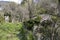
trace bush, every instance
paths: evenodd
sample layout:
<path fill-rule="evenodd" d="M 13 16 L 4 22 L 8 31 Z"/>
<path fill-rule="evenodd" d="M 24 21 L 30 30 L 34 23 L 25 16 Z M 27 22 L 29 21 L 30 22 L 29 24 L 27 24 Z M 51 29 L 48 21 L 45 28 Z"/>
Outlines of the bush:
<path fill-rule="evenodd" d="M 35 18 L 31 19 L 27 21 L 25 21 L 23 22 L 25 26 L 28 30 L 33 30 L 33 28 L 34 24 L 38 25 L 40 23 L 41 19 L 41 18 L 42 17 L 38 16 Z"/>
<path fill-rule="evenodd" d="M 24 21 L 24 23 L 25 27 L 29 30 L 32 30 L 34 23 L 34 21 L 32 20 L 27 20 L 29 21 Z"/>
<path fill-rule="evenodd" d="M 55 23 L 57 21 L 58 17 L 54 16 L 52 16 L 52 19 Z"/>
<path fill-rule="evenodd" d="M 37 24 L 37 26 L 40 22 L 42 18 L 39 16 L 37 16 L 34 20 L 34 24 Z"/>
<path fill-rule="evenodd" d="M 4 24 L 0 24 L 0 40 L 19 40 L 17 36 L 17 33 L 18 35 L 21 28 L 22 28 L 22 24 L 20 23 L 2 23 Z"/>
<path fill-rule="evenodd" d="M 1 14 L 0 17 L 0 23 L 4 22 L 4 18 Z"/>

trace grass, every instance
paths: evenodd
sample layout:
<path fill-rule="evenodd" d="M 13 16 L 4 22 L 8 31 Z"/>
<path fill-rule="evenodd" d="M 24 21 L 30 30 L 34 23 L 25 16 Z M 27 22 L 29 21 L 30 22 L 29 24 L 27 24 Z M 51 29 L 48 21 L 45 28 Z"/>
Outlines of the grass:
<path fill-rule="evenodd" d="M 19 34 L 20 30 L 22 27 L 22 23 L 3 23 L 1 24 L 0 25 L 0 40 L 19 40 L 19 37 L 18 39 L 17 34 Z"/>

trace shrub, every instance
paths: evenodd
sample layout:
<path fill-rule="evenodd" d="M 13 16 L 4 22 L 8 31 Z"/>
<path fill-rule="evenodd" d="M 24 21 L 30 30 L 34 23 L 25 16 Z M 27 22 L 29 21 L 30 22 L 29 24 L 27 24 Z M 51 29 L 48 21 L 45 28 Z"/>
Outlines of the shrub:
<path fill-rule="evenodd" d="M 32 30 L 35 23 L 37 25 L 40 23 L 41 19 L 41 18 L 42 17 L 38 16 L 35 18 L 31 19 L 27 21 L 24 21 L 24 23 L 25 27 L 29 30 Z"/>
<path fill-rule="evenodd" d="M 34 21 L 33 20 L 29 20 L 24 22 L 25 27 L 29 30 L 32 30 L 33 24 L 34 26 Z"/>
<path fill-rule="evenodd" d="M 1 14 L 0 17 L 0 23 L 4 22 L 4 18 Z"/>
<path fill-rule="evenodd" d="M 19 40 L 17 36 L 18 33 L 19 35 L 19 31 L 22 27 L 22 24 L 20 23 L 2 23 L 4 24 L 0 24 L 0 40 Z"/>
<path fill-rule="evenodd" d="M 41 19 L 40 15 L 39 17 L 38 15 L 34 20 L 34 24 L 38 24 L 37 25 L 40 23 Z"/>
<path fill-rule="evenodd" d="M 58 17 L 54 16 L 52 16 L 52 19 L 55 23 L 57 21 Z"/>

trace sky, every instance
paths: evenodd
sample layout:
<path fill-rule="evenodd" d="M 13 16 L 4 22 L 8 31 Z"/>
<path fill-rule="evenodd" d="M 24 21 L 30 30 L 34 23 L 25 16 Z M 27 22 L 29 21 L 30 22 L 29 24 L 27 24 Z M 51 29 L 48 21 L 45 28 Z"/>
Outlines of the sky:
<path fill-rule="evenodd" d="M 1 1 L 9 1 L 12 2 L 10 1 L 20 4 L 22 0 L 0 0 Z"/>

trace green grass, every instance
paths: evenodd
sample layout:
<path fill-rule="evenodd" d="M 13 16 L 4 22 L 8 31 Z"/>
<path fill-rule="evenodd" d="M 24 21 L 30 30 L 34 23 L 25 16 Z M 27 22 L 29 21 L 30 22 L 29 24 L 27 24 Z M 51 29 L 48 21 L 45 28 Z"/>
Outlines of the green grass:
<path fill-rule="evenodd" d="M 19 40 L 19 37 L 18 39 L 17 34 L 19 34 L 20 30 L 22 27 L 22 23 L 3 23 L 1 24 L 0 25 L 0 40 Z"/>

